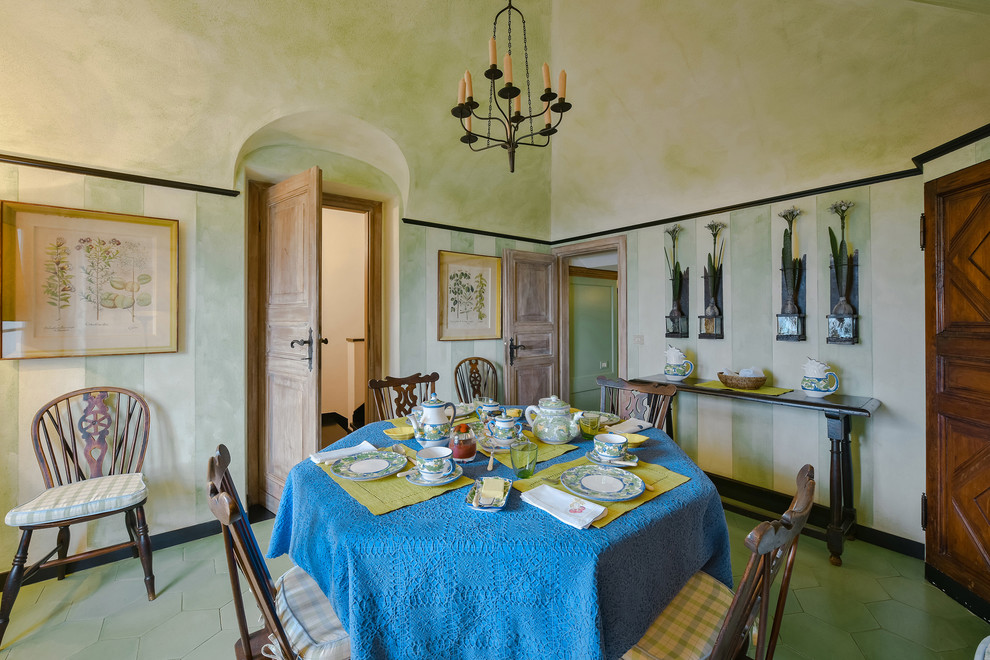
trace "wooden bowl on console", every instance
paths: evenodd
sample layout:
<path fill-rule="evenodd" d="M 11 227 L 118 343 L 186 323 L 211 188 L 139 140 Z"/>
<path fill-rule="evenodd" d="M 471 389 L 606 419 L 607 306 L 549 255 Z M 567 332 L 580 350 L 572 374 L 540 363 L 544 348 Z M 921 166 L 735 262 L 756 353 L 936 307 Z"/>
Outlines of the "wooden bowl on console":
<path fill-rule="evenodd" d="M 726 386 L 732 388 L 749 390 L 758 389 L 764 385 L 767 379 L 766 375 L 753 377 L 746 377 L 735 375 L 730 375 L 720 372 L 717 374 L 720 381 Z"/>

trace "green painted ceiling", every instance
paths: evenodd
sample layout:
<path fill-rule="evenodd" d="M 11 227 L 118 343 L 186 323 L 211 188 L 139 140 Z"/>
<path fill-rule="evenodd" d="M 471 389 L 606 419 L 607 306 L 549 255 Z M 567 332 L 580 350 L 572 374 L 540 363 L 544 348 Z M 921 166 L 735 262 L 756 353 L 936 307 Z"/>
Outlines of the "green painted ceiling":
<path fill-rule="evenodd" d="M 369 164 L 393 178 L 407 217 L 539 237 L 562 237 L 909 168 L 911 157 L 990 122 L 990 17 L 979 0 L 517 0 L 527 18 L 531 70 L 548 60 L 553 70 L 568 69 L 568 98 L 574 104 L 550 150 L 520 150 L 513 175 L 501 149 L 475 155 L 458 141 L 459 129 L 448 111 L 456 99 L 457 78 L 470 66 L 477 82 L 487 62 L 486 42 L 499 1 L 403 0 L 102 0 L 2 0 L 0 75 L 0 152 L 225 187 L 233 186 L 239 161 L 252 148 L 295 145 L 361 158 L 365 143 Z"/>

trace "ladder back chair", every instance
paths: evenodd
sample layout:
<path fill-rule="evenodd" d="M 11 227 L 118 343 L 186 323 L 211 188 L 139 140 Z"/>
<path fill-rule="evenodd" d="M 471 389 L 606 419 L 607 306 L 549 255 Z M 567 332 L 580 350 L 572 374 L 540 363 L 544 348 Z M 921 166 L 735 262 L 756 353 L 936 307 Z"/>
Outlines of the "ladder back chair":
<path fill-rule="evenodd" d="M 69 563 L 128 548 L 141 560 L 148 600 L 155 598 L 152 552 L 144 509 L 148 493 L 141 473 L 150 430 L 150 414 L 147 402 L 134 391 L 112 387 L 94 387 L 74 391 L 50 401 L 36 414 L 31 425 L 32 441 L 46 490 L 32 500 L 9 511 L 4 523 L 21 530 L 21 538 L 0 600 L 0 642 L 8 625 L 11 610 L 22 583 L 41 568 L 56 567 L 58 579 L 63 579 Z M 70 540 L 69 526 L 122 512 L 129 541 L 68 556 Z M 25 570 L 30 541 L 34 530 L 57 528 L 56 547 L 38 562 Z"/>
<path fill-rule="evenodd" d="M 644 420 L 659 429 L 666 418 L 671 402 L 677 391 L 675 386 L 668 384 L 631 382 L 623 379 L 610 379 L 604 376 L 599 376 L 596 381 L 601 388 L 600 411 L 612 413 L 624 418 L 634 418 Z"/>
<path fill-rule="evenodd" d="M 389 376 L 382 380 L 370 379 L 368 385 L 374 394 L 378 415 L 380 420 L 392 419 L 408 415 L 419 402 L 426 399 L 435 392 L 435 385 L 439 378 L 439 373 L 435 372 L 425 376 L 418 372 L 410 376 L 398 378 Z"/>
<path fill-rule="evenodd" d="M 208 493 L 211 512 L 221 523 L 225 552 L 240 638 L 234 643 L 235 657 L 239 660 L 267 657 L 279 660 L 309 659 L 332 660 L 347 660 L 350 655 L 350 641 L 330 603 L 315 581 L 301 568 L 294 566 L 273 582 L 262 553 L 251 528 L 229 472 L 230 454 L 226 446 L 221 443 L 208 462 Z M 264 627 L 253 633 L 248 632 L 238 572 L 246 578 L 262 615 Z"/>
<path fill-rule="evenodd" d="M 469 402 L 481 397 L 488 397 L 498 400 L 498 378 L 496 369 L 493 363 L 482 357 L 470 357 L 462 360 L 456 365 L 454 373 L 458 397 L 461 402 Z"/>
<path fill-rule="evenodd" d="M 623 656 L 624 660 L 658 660 L 664 658 L 727 660 L 746 657 L 755 627 L 756 660 L 768 660 L 773 658 L 794 564 L 799 536 L 809 517 L 814 498 L 815 484 L 813 466 L 805 465 L 797 475 L 797 491 L 788 509 L 779 520 L 760 523 L 749 533 L 744 542 L 751 555 L 735 595 L 724 585 L 702 571 L 694 574 L 654 622 L 640 641 Z M 769 608 L 772 597 L 771 587 L 780 574 L 776 607 L 771 618 Z"/>

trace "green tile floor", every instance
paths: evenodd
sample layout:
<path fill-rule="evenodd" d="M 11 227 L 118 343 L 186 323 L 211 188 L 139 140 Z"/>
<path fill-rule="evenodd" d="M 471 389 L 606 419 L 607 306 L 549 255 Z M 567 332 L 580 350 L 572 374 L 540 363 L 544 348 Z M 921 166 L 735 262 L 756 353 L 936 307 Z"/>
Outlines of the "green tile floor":
<path fill-rule="evenodd" d="M 127 660 L 232 658 L 237 631 L 220 535 L 155 551 L 154 558 L 158 597 L 153 603 L 146 600 L 139 560 L 131 559 L 74 573 L 62 581 L 51 580 L 22 587 L 0 653 L 0 660 L 69 659 Z M 795 658 L 853 659 L 970 659 L 981 639 L 990 634 L 990 626 L 923 580 L 923 562 L 858 541 L 846 543 L 843 567 L 830 566 L 824 542 L 802 536 L 776 657 L 783 660 Z M 740 577 L 749 555 L 741 542 L 756 521 L 730 512 L 726 514 L 730 531 L 735 579 Z M 253 525 L 262 547 L 266 549 L 272 526 L 272 519 Z M 285 557 L 268 562 L 274 576 L 284 572 L 290 564 Z M 258 621 L 257 609 L 250 607 L 249 624 Z"/>

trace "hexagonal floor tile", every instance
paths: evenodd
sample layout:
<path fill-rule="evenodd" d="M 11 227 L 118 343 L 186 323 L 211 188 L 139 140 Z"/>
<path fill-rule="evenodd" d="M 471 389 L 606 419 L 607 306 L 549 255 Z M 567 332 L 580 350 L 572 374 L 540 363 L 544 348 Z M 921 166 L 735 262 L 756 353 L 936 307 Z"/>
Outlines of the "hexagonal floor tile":
<path fill-rule="evenodd" d="M 38 660 L 44 658 L 64 658 L 96 642 L 99 636 L 102 625 L 102 619 L 84 621 L 64 622 L 44 626 L 42 634 L 34 634 L 10 645 L 7 660 Z"/>
<path fill-rule="evenodd" d="M 853 634 L 854 639 L 867 657 L 873 660 L 939 660 L 938 654 L 886 630 L 877 629 Z"/>
<path fill-rule="evenodd" d="M 70 656 L 67 660 L 136 660 L 139 643 L 137 638 L 127 638 L 129 639 L 100 640 Z"/>
<path fill-rule="evenodd" d="M 219 611 L 200 610 L 180 613 L 140 637 L 139 660 L 169 660 L 183 657 L 212 637 L 220 631 Z"/>
<path fill-rule="evenodd" d="M 815 587 L 797 591 L 795 595 L 800 604 L 803 611 L 847 632 L 856 632 L 875 629 L 881 627 L 863 603 L 835 598 L 834 594 L 824 587 Z"/>
<path fill-rule="evenodd" d="M 783 643 L 805 655 L 812 660 L 865 660 L 865 656 L 861 652 L 850 634 L 806 613 L 784 615 L 779 639 Z"/>
<path fill-rule="evenodd" d="M 181 612 L 182 593 L 175 592 L 158 596 L 154 601 L 142 603 L 141 607 L 132 608 L 106 619 L 100 638 L 105 639 L 136 638 L 152 630 Z"/>

